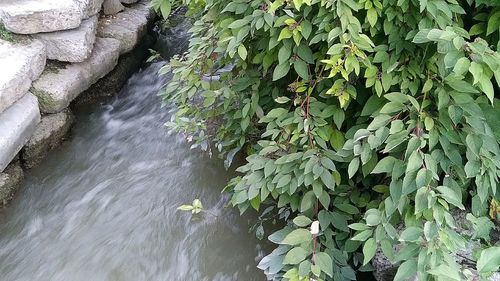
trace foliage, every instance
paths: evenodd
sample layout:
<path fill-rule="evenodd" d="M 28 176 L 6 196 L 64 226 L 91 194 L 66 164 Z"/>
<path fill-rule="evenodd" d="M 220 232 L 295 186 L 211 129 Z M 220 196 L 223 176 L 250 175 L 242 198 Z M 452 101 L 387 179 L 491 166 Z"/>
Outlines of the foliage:
<path fill-rule="evenodd" d="M 203 206 L 200 200 L 198 199 L 194 199 L 191 205 L 182 205 L 177 208 L 177 210 L 186 211 L 191 211 L 193 215 L 194 214 L 197 214 L 203 211 Z"/>
<path fill-rule="evenodd" d="M 0 23 L 0 39 L 2 40 L 9 41 L 13 41 L 14 39 L 12 33 L 7 30 L 4 26 L 4 25 Z"/>
<path fill-rule="evenodd" d="M 355 270 L 370 270 L 370 262 L 378 247 L 392 261 L 401 263 L 394 280 L 404 280 L 418 274 L 419 280 L 462 280 L 470 278 L 472 271 L 457 261 L 455 253 L 473 240 L 483 244 L 476 255 L 478 272 L 484 276 L 498 269 L 499 248 L 491 244 L 488 233 L 494 226 L 488 216 L 488 205 L 497 206 L 500 169 L 499 99 L 500 65 L 499 43 L 500 27 L 500 2 L 493 0 L 277 0 L 207 0 L 202 10 L 199 3 L 185 3 L 199 12 L 199 18 L 194 22 L 189 52 L 172 59 L 164 71 L 171 70 L 175 76 L 162 94 L 164 99 L 176 103 L 178 109 L 169 126 L 190 135 L 196 146 L 212 150 L 210 143 L 225 157 L 229 167 L 236 152 L 243 151 L 248 155 L 246 164 L 237 169 L 243 174 L 231 180 L 226 189 L 232 194 L 231 203 L 243 212 L 250 208 L 272 210 L 288 222 L 285 227 L 267 238 L 278 247 L 260 262 L 259 267 L 277 280 L 355 280 Z M 473 235 L 458 230 L 453 214 L 461 210 L 467 212 Z M 320 233 L 307 229 L 312 221 L 319 221 Z M 263 236 L 262 226 L 256 229 Z"/>

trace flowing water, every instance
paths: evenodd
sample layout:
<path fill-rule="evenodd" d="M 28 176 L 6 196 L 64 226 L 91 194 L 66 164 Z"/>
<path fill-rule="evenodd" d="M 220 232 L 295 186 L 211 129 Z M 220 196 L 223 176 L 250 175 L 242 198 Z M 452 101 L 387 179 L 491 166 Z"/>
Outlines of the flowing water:
<path fill-rule="evenodd" d="M 227 280 L 242 281 L 265 280 L 264 276 L 255 266 L 262 253 L 259 244 L 248 231 L 248 221 L 231 208 L 226 208 L 221 189 L 232 175 L 223 168 L 222 161 L 210 158 L 202 152 L 191 150 L 183 138 L 176 134 L 169 134 L 163 125 L 169 115 L 168 109 L 160 107 L 160 101 L 156 94 L 169 77 L 159 78 L 156 73 L 162 63 L 155 63 L 132 76 L 118 97 L 109 103 L 77 114 L 77 121 L 71 139 L 50 154 L 42 164 L 27 173 L 25 182 L 9 207 L 0 211 L 0 281 L 9 281 L 223 281 Z M 195 219 L 188 213 L 175 211 L 179 205 L 188 203 L 198 197 L 212 214 Z"/>

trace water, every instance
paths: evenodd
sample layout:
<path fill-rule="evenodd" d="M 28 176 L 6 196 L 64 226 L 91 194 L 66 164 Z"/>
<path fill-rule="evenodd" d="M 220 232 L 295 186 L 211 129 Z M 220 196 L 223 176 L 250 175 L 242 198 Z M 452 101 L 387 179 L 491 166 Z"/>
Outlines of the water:
<path fill-rule="evenodd" d="M 221 161 L 209 158 L 206 154 L 191 149 L 180 135 L 168 133 L 163 124 L 169 117 L 168 109 L 161 107 L 156 93 L 169 77 L 158 78 L 156 72 L 162 63 L 156 63 L 133 75 L 118 97 L 108 104 L 78 113 L 72 138 L 52 153 L 41 165 L 28 172 L 24 183 L 15 199 L 8 208 L 0 212 L 0 281 L 154 281 L 158 280 L 175 281 L 244 281 L 265 280 L 264 276 L 256 267 L 256 263 L 263 254 L 258 242 L 248 231 L 248 219 L 240 217 L 235 210 L 225 207 L 225 201 L 220 191 L 232 174 L 225 170 Z M 206 215 L 199 219 L 192 219 L 191 214 L 175 211 L 179 205 L 188 203 L 199 197 L 207 209 L 218 216 Z"/>

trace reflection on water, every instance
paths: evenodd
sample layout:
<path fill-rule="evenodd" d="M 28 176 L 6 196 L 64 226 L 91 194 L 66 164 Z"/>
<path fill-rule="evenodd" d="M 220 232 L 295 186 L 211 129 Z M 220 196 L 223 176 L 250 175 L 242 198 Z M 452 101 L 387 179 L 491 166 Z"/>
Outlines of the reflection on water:
<path fill-rule="evenodd" d="M 182 138 L 174 134 L 168 134 L 163 124 L 168 118 L 168 111 L 161 107 L 156 92 L 166 81 L 167 77 L 159 78 L 155 75 L 161 64 L 157 63 L 132 76 L 119 98 L 108 104 L 88 112 L 77 114 L 77 124 L 73 131 L 73 137 L 50 155 L 42 165 L 28 172 L 26 180 L 16 198 L 7 209 L 0 211 L 0 281 L 137 281 L 142 280 L 195 281 L 224 280 L 244 281 L 265 280 L 264 276 L 255 266 L 262 252 L 258 243 L 248 231 L 248 222 L 231 209 L 224 208 L 225 202 L 219 191 L 231 176 L 223 167 L 221 161 L 210 159 L 200 152 L 191 150 Z M 205 206 L 219 217 L 207 216 L 193 221 L 190 214 L 175 211 L 178 205 L 191 202 L 195 198 L 201 198 Z"/>

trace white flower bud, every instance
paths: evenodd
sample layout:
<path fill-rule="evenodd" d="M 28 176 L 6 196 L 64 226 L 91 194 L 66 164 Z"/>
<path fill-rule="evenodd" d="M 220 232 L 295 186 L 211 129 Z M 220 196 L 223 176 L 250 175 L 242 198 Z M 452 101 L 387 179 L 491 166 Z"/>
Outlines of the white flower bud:
<path fill-rule="evenodd" d="M 310 233 L 313 235 L 315 235 L 319 234 L 319 221 L 317 220 L 312 222 L 311 227 Z"/>

